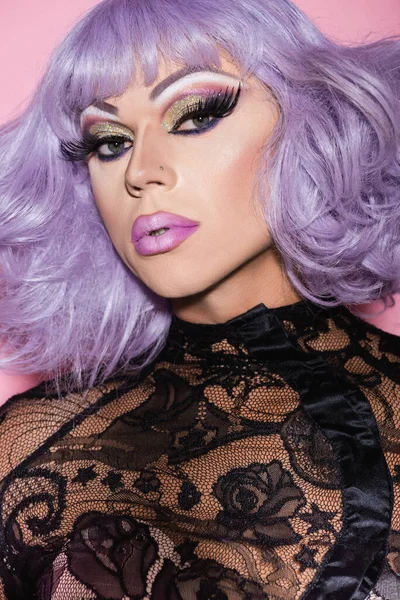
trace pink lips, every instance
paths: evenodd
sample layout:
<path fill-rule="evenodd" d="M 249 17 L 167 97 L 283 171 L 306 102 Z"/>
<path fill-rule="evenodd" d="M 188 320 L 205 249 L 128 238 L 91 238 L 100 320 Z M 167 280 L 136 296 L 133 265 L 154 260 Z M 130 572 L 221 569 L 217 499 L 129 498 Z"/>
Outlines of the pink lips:
<path fill-rule="evenodd" d="M 144 215 L 137 218 L 134 223 L 132 230 L 131 239 L 137 252 L 141 255 L 152 255 L 167 252 L 177 246 L 198 229 L 200 223 L 179 215 L 167 212 L 158 212 L 151 215 Z M 167 231 L 158 235 L 150 235 L 151 233 L 161 229 L 167 229 Z"/>

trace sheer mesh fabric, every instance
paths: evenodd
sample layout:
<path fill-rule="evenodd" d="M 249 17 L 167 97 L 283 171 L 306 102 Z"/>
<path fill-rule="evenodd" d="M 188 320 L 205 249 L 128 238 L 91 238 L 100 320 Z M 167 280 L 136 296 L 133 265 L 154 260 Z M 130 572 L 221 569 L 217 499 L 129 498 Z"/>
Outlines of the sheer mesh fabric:
<path fill-rule="evenodd" d="M 0 567 L 4 597 L 8 600 L 151 600 L 236 600 L 253 599 L 296 600 L 307 597 L 343 530 L 343 485 L 340 463 L 332 443 L 303 408 L 299 390 L 290 385 L 273 360 L 261 360 L 250 351 L 253 333 L 242 334 L 234 320 L 224 325 L 195 325 L 174 318 L 167 345 L 156 361 L 139 376 L 116 378 L 83 394 L 51 395 L 44 385 L 11 400 L 1 410 L 0 439 L 1 492 Z M 360 322 L 343 309 L 321 310 L 304 303 L 264 312 L 275 316 L 291 345 L 306 354 L 324 359 L 334 377 L 362 390 L 374 412 L 394 487 L 392 528 L 384 571 L 369 599 L 396 600 L 400 578 L 400 536 L 399 339 Z M 252 325 L 252 311 L 246 314 L 247 325 Z"/>

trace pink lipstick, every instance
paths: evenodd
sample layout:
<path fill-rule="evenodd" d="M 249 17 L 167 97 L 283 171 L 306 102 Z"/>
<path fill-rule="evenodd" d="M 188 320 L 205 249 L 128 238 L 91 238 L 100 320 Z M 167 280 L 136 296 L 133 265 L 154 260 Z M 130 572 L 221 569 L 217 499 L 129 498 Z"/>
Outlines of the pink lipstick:
<path fill-rule="evenodd" d="M 144 215 L 137 218 L 134 223 L 132 229 L 131 239 L 138 254 L 145 256 L 168 252 L 182 243 L 188 237 L 197 231 L 200 223 L 179 215 L 167 212 L 158 212 L 150 215 Z"/>

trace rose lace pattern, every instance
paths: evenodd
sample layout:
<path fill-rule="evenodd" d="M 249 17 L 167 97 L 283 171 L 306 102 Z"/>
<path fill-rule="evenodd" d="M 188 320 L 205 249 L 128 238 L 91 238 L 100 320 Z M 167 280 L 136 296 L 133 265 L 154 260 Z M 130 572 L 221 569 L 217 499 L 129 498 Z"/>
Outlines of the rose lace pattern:
<path fill-rule="evenodd" d="M 391 491 L 390 510 L 371 534 L 377 536 L 360 575 L 349 554 L 343 568 L 353 570 L 354 582 L 348 589 L 337 582 L 337 600 L 394 600 L 400 597 L 400 375 L 400 340 L 363 323 L 343 308 L 321 309 L 305 302 L 273 310 L 261 305 L 223 325 L 190 324 L 174 317 L 166 346 L 156 360 L 140 374 L 114 378 L 86 392 L 56 395 L 48 382 L 7 402 L 0 410 L 1 515 L 0 526 L 0 598 L 15 600 L 293 600 L 317 598 L 318 586 L 333 586 L 330 566 L 336 551 L 352 534 L 343 448 L 330 433 L 329 417 L 338 417 L 326 397 L 345 398 L 337 401 L 340 407 L 354 391 L 361 408 L 355 411 L 370 432 L 377 428 L 378 459 L 381 453 L 387 469 L 376 469 L 381 478 L 372 489 L 366 475 L 370 467 L 368 451 L 357 467 L 378 499 L 386 488 Z M 310 396 L 318 409 L 322 397 L 327 405 L 319 422 L 311 411 Z M 374 566 L 367 581 L 362 578 L 370 562 Z M 362 543 L 368 548 L 368 528 Z M 376 550 L 382 541 L 384 555 Z M 335 386 L 329 396 L 325 386 Z M 360 507 L 360 522 L 366 521 Z"/>

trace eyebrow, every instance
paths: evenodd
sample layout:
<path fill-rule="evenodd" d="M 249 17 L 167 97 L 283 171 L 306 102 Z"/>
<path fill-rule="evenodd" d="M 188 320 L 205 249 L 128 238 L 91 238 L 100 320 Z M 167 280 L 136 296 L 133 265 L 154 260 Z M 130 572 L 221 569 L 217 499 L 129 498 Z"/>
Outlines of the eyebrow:
<path fill-rule="evenodd" d="M 231 73 L 227 72 L 215 67 L 211 66 L 204 67 L 204 66 L 199 65 L 197 66 L 185 67 L 168 76 L 153 88 L 152 92 L 150 94 L 150 99 L 154 100 L 167 88 L 178 80 L 186 76 L 186 75 L 198 72 L 210 72 L 235 77 L 235 75 Z"/>
<path fill-rule="evenodd" d="M 197 66 L 185 67 L 171 74 L 154 87 L 150 94 L 150 99 L 153 101 L 166 89 L 171 85 L 180 79 L 190 74 L 200 72 L 210 72 L 225 75 L 231 77 L 235 77 L 235 75 L 215 67 L 211 66 L 206 67 L 199 65 Z M 118 116 L 118 110 L 115 106 L 104 101 L 94 101 L 91 105 L 105 112 Z"/>
<path fill-rule="evenodd" d="M 95 101 L 90 105 L 104 112 L 107 112 L 113 115 L 118 115 L 118 110 L 115 106 L 108 103 L 109 102 L 101 101 Z"/>

